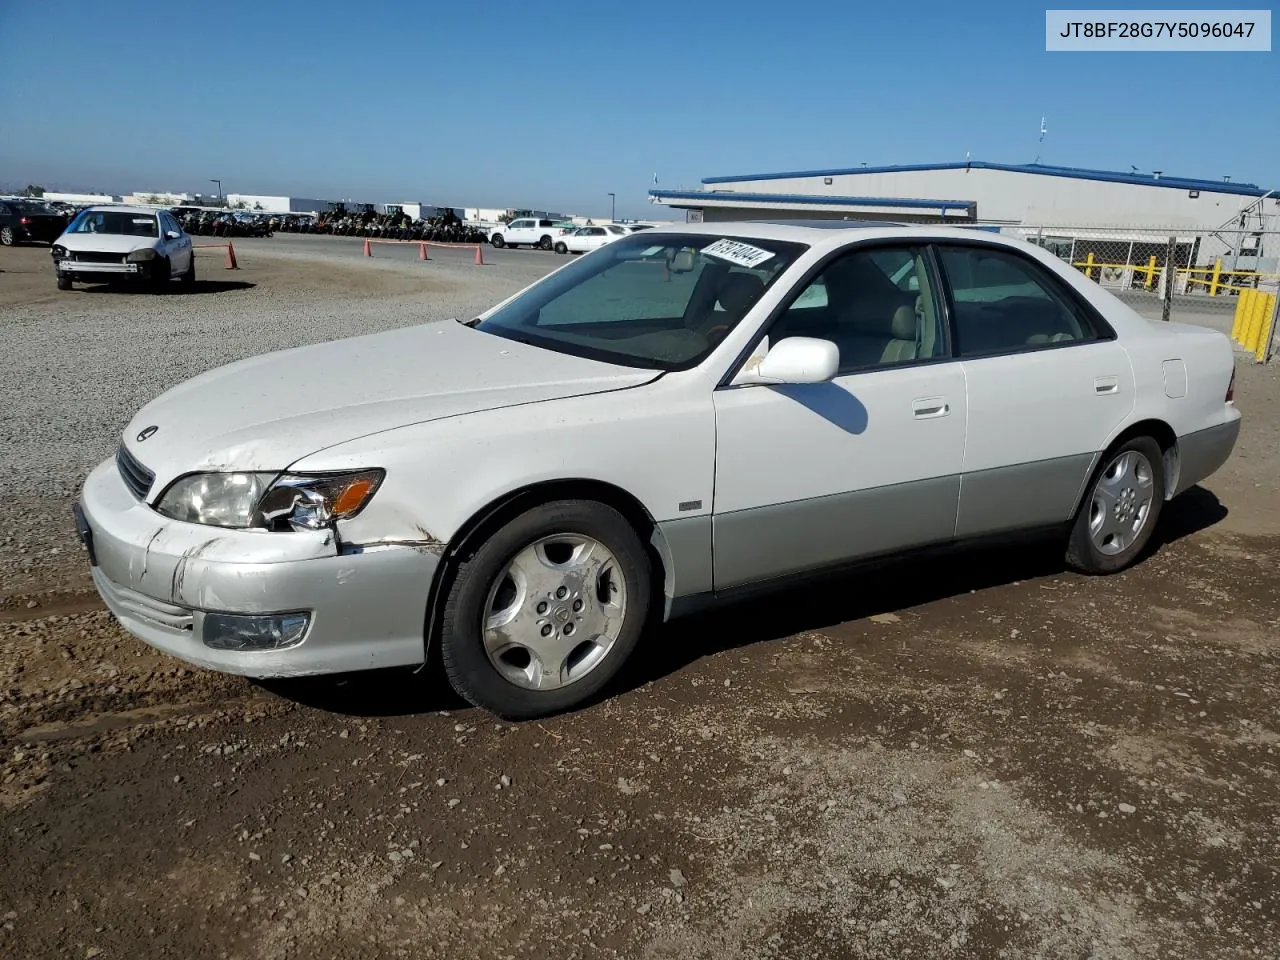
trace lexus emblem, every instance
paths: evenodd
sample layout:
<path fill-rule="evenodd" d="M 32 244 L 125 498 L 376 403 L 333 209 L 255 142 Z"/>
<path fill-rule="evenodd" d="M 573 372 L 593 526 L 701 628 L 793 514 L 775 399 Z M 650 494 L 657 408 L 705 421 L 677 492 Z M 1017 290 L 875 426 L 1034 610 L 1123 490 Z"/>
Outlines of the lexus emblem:
<path fill-rule="evenodd" d="M 145 428 L 137 434 L 136 441 L 142 442 L 148 439 L 158 431 L 158 426 L 152 425 Z"/>

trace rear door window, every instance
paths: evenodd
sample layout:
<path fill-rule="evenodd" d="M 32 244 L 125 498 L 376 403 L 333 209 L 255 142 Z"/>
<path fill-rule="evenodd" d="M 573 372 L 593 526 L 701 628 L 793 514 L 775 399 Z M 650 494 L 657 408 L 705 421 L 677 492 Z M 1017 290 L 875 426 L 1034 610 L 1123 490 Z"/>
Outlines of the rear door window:
<path fill-rule="evenodd" d="M 1056 344 L 1090 341 L 1099 338 L 1087 315 L 1060 288 L 1041 266 L 1015 253 L 987 246 L 938 246 L 939 260 L 950 291 L 958 354 L 966 357 L 1031 349 Z"/>

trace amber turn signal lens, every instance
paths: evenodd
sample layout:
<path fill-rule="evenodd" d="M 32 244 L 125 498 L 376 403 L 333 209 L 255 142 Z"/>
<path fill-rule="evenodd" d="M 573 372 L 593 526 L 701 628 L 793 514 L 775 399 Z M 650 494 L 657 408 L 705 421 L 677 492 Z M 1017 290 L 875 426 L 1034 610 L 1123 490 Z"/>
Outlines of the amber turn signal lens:
<path fill-rule="evenodd" d="M 345 517 L 359 510 L 364 504 L 377 486 L 376 479 L 363 476 L 353 479 L 333 502 L 332 515 L 337 518 Z"/>

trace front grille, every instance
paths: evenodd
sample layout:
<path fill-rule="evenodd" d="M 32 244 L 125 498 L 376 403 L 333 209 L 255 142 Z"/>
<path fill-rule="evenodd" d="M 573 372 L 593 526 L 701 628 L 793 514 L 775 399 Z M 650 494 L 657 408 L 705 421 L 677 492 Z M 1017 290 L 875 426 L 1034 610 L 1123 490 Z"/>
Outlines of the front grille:
<path fill-rule="evenodd" d="M 121 263 L 125 262 L 125 255 L 117 253 L 87 252 L 74 252 L 70 254 L 70 258 L 78 262 L 107 263 Z"/>
<path fill-rule="evenodd" d="M 154 480 L 154 473 L 145 468 L 121 443 L 118 449 L 116 457 L 117 466 L 122 479 L 131 492 L 140 500 L 144 499 L 149 491 Z"/>

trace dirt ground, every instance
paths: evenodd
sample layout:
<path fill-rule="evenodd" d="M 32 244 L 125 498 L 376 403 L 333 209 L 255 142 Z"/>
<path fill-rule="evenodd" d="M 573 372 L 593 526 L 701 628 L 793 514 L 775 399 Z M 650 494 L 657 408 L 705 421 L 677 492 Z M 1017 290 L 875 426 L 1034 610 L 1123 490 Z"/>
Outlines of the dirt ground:
<path fill-rule="evenodd" d="M 1236 958 L 1280 956 L 1280 447 L 1278 370 L 1240 361 L 1236 399 L 1246 418 L 1237 454 L 1218 475 L 1166 507 L 1155 554 L 1124 575 L 1090 579 L 1065 572 L 1052 545 L 913 562 L 672 624 L 650 637 L 615 695 L 569 716 L 513 726 L 462 705 L 431 675 L 400 671 L 266 684 L 187 669 L 121 632 L 90 592 L 61 499 L 46 501 L 59 550 L 0 586 L 0 958 L 32 958 L 602 958 Z M 39 533 L 9 504 L 0 538 L 11 546 Z M 20 294 L 0 273 L 0 310 Z"/>

